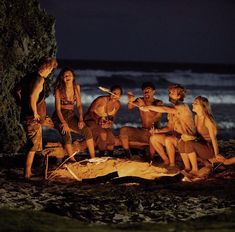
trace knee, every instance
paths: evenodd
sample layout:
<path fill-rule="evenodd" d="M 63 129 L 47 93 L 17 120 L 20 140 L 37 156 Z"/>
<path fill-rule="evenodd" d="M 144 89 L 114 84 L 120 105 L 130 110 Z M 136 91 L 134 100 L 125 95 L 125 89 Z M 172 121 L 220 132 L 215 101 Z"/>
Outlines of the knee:
<path fill-rule="evenodd" d="M 169 137 L 170 138 L 166 138 L 165 141 L 166 146 L 170 146 L 174 145 L 174 139 L 173 139 Z"/>
<path fill-rule="evenodd" d="M 85 138 L 86 140 L 91 139 L 93 138 L 91 129 L 89 128 L 90 127 L 84 126 L 82 130 L 82 134 Z"/>
<path fill-rule="evenodd" d="M 187 153 L 187 156 L 190 158 L 196 158 L 197 156 L 195 152 L 189 152 L 191 153 Z"/>

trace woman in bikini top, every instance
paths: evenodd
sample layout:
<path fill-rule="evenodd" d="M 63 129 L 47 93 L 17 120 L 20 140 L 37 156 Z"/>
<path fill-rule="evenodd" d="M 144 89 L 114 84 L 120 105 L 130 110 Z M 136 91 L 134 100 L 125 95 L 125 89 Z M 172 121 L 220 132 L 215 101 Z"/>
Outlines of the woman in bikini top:
<path fill-rule="evenodd" d="M 117 86 L 113 86 L 111 89 L 112 95 L 105 96 L 101 96 L 95 99 L 92 103 L 86 114 L 85 119 L 86 117 L 86 121 L 96 121 L 98 125 L 109 121 L 112 122 L 119 109 L 121 105 L 119 100 L 121 96 L 122 92 L 122 91 L 121 87 Z"/>

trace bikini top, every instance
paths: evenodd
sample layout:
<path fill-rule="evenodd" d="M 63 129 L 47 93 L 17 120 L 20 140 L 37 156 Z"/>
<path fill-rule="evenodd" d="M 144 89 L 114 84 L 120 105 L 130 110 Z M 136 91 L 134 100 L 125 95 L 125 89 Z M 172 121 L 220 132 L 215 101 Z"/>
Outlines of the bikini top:
<path fill-rule="evenodd" d="M 197 124 L 196 127 L 198 135 L 204 139 L 204 140 L 211 141 L 211 139 L 208 128 L 205 126 L 205 122 L 204 124 L 203 122 L 201 126 L 200 124 L 200 128 Z"/>
<path fill-rule="evenodd" d="M 74 103 L 75 103 L 77 99 L 75 91 L 74 92 L 73 100 L 68 100 L 65 92 L 61 94 L 61 100 L 60 98 L 61 105 L 74 105 Z"/>
<path fill-rule="evenodd" d="M 112 116 L 115 114 L 116 110 L 116 108 L 114 108 L 111 112 L 107 112 L 107 102 L 105 105 L 101 105 L 95 108 L 94 112 L 101 117 Z"/>

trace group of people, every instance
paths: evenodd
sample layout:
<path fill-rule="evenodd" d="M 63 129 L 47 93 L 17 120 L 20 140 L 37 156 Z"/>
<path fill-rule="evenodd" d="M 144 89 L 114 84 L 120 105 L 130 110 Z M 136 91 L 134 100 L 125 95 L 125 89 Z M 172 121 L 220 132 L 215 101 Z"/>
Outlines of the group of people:
<path fill-rule="evenodd" d="M 217 129 L 216 123 L 212 113 L 208 99 L 201 96 L 194 98 L 192 111 L 196 114 L 194 116 L 188 105 L 184 101 L 186 90 L 184 87 L 178 84 L 173 85 L 168 88 L 169 101 L 173 104 L 169 106 L 164 105 L 162 101 L 155 98 L 156 90 L 154 84 L 150 82 L 146 82 L 142 84 L 143 97 L 135 97 L 132 92 L 128 92 L 128 109 L 138 108 L 141 121 L 141 128 L 137 128 L 126 126 L 120 128 L 120 132 L 118 138 L 124 150 L 125 155 L 129 158 L 132 156 L 130 148 L 131 140 L 149 145 L 149 158 L 152 160 L 155 154 L 159 154 L 163 161 L 163 165 L 170 169 L 176 166 L 175 158 L 176 154 L 176 149 L 180 154 L 186 171 L 196 176 L 198 173 L 198 160 L 201 160 L 205 166 L 210 165 L 210 158 L 228 164 L 235 161 L 229 161 L 219 154 L 218 144 L 216 139 Z M 82 135 L 86 141 L 87 147 L 91 158 L 95 157 L 95 147 L 101 156 L 106 153 L 111 157 L 115 147 L 117 137 L 113 133 L 112 127 L 116 116 L 121 106 L 120 101 L 123 91 L 121 87 L 117 85 L 110 88 L 107 95 L 100 96 L 94 100 L 85 114 L 83 114 L 81 99 L 80 86 L 75 83 L 75 72 L 70 68 L 64 68 L 60 72 L 56 79 L 54 86 L 55 106 L 55 111 L 52 117 L 54 123 L 54 127 L 58 129 L 63 138 L 63 146 L 72 163 L 76 161 L 73 155 L 72 142 L 72 133 L 76 133 Z M 21 103 L 21 120 L 26 132 L 28 143 L 28 149 L 25 166 L 25 178 L 30 178 L 32 174 L 31 170 L 35 152 L 42 150 L 42 125 L 46 116 L 45 93 L 45 80 L 54 69 L 57 68 L 57 61 L 53 58 L 47 58 L 39 67 L 38 72 L 27 79 L 25 79 L 15 88 L 18 98 Z M 163 113 L 167 113 L 167 117 L 168 121 L 165 127 L 161 127 L 161 119 Z"/>

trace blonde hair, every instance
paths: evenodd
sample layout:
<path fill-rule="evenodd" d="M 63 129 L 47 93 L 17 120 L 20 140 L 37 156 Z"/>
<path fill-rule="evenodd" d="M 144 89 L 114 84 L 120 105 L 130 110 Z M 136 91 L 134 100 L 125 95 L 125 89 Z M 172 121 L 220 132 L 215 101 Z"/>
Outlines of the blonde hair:
<path fill-rule="evenodd" d="M 182 101 L 184 100 L 186 92 L 186 88 L 179 84 L 176 84 L 172 85 L 168 87 L 168 92 L 173 91 L 171 90 L 176 90 L 178 95 L 180 96 L 180 99 L 178 100 Z"/>
<path fill-rule="evenodd" d="M 54 68 L 53 69 L 57 68 L 58 64 L 55 58 L 51 57 L 50 58 L 46 58 L 39 67 L 38 72 L 40 72 L 50 67 Z"/>
<path fill-rule="evenodd" d="M 208 119 L 212 122 L 216 129 L 217 129 L 217 124 L 213 115 L 212 111 L 211 106 L 208 99 L 205 97 L 201 96 L 197 96 L 195 99 L 195 100 L 199 100 L 198 101 L 202 107 L 204 113 Z"/>

